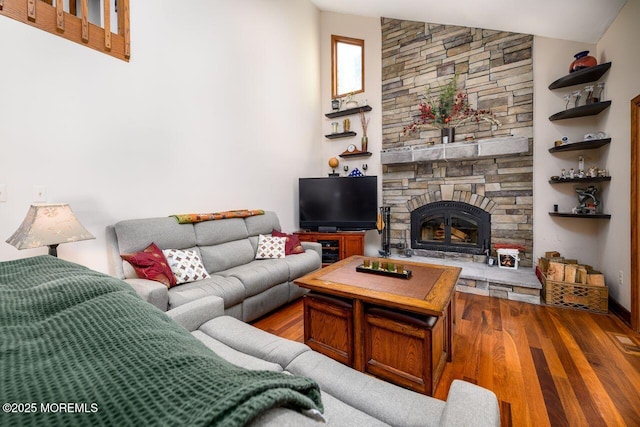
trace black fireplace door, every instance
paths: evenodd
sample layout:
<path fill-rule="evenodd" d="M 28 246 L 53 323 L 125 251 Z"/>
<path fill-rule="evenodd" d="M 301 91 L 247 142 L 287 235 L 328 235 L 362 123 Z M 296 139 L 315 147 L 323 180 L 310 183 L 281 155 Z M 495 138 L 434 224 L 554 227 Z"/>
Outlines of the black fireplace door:
<path fill-rule="evenodd" d="M 417 249 L 436 250 L 476 254 L 486 254 L 485 250 L 490 248 L 491 214 L 481 209 L 463 202 L 446 201 L 431 203 L 418 208 L 411 213 L 411 222 L 412 248 Z"/>

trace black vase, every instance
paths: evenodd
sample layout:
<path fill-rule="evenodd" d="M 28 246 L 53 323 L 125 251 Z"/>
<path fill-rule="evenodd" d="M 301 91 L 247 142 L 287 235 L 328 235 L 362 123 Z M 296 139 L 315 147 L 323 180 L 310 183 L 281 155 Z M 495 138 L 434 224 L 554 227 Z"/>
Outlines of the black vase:
<path fill-rule="evenodd" d="M 455 141 L 455 128 L 451 127 L 446 127 L 448 128 L 442 128 L 441 130 L 442 144 L 451 143 Z"/>

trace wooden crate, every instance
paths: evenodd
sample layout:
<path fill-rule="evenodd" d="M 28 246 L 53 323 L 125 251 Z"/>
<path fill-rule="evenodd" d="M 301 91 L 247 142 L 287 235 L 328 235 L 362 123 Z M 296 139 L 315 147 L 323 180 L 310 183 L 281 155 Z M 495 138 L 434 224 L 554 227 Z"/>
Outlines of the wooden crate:
<path fill-rule="evenodd" d="M 576 309 L 601 313 L 608 313 L 608 288 L 605 286 L 563 282 L 551 280 L 547 280 L 547 276 L 543 272 L 542 277 L 543 296 L 547 305 Z"/>

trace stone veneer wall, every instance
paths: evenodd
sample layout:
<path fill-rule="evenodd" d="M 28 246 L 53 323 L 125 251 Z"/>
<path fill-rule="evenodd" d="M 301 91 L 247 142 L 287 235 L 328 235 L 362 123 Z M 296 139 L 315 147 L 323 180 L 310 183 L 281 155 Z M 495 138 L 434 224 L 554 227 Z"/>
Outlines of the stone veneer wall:
<path fill-rule="evenodd" d="M 441 200 L 482 200 L 492 214 L 492 243 L 512 243 L 524 246 L 526 251 L 519 264 L 531 267 L 533 232 L 532 214 L 533 196 L 532 118 L 533 104 L 532 49 L 533 36 L 529 35 L 382 18 L 383 100 L 383 150 L 424 145 L 426 141 L 441 143 L 439 130 L 422 130 L 419 135 L 401 136 L 403 128 L 419 115 L 418 107 L 419 97 L 429 85 L 433 91 L 449 82 L 454 74 L 458 74 L 458 87 L 467 93 L 471 105 L 479 109 L 490 109 L 498 118 L 503 126 L 492 129 L 489 123 L 473 124 L 456 129 L 456 142 L 470 136 L 479 139 L 502 137 L 510 135 L 529 138 L 529 152 L 522 155 L 467 160 L 420 162 L 383 165 L 383 204 L 391 207 L 391 244 L 402 243 L 405 231 L 410 237 L 410 211 L 418 207 L 420 201 Z"/>

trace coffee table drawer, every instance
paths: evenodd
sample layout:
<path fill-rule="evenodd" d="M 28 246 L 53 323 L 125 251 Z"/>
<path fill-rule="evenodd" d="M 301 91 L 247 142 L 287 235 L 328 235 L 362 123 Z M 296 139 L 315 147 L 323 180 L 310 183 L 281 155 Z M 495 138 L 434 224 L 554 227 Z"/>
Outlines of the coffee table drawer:
<path fill-rule="evenodd" d="M 353 350 L 354 346 L 353 339 L 353 305 L 349 300 L 318 294 L 312 292 L 304 296 L 304 342 L 312 349 L 353 368 Z"/>
<path fill-rule="evenodd" d="M 364 333 L 364 345 L 365 371 L 375 376 L 424 394 L 432 395 L 438 382 L 441 372 L 440 365 L 444 365 L 447 356 L 443 348 L 444 336 L 443 321 L 439 317 L 423 315 L 415 315 L 384 308 L 372 307 L 365 310 Z"/>

